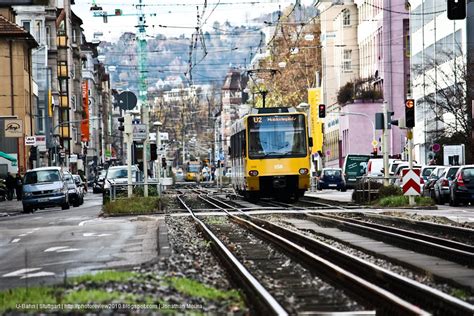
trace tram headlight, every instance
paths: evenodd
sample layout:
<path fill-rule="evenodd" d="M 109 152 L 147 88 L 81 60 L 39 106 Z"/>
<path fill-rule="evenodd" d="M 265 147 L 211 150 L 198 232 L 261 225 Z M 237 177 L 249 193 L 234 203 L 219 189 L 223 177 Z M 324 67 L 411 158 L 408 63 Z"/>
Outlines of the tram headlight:
<path fill-rule="evenodd" d="M 308 174 L 309 170 L 306 168 L 301 168 L 300 170 L 299 168 L 299 172 L 301 175 L 305 175 Z"/>
<path fill-rule="evenodd" d="M 257 170 L 250 170 L 249 173 L 250 176 L 258 176 L 258 174 L 259 174 Z"/>

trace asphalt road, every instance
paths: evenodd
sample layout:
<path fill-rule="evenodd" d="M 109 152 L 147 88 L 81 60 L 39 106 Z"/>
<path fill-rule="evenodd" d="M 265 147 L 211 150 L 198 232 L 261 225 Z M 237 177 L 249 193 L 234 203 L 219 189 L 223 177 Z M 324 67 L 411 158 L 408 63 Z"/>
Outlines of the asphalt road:
<path fill-rule="evenodd" d="M 102 201 L 101 195 L 95 195 L 89 192 L 85 198 L 85 203 L 79 207 L 63 211 L 59 208 L 53 208 L 37 211 L 32 214 L 20 214 L 21 208 L 16 201 L 0 202 L 0 211 L 11 216 L 0 217 L 0 290 L 14 287 L 38 284 L 46 284 L 64 282 L 65 278 L 103 269 L 133 265 L 152 260 L 157 254 L 157 230 L 160 217 L 133 217 L 105 218 L 99 217 Z"/>

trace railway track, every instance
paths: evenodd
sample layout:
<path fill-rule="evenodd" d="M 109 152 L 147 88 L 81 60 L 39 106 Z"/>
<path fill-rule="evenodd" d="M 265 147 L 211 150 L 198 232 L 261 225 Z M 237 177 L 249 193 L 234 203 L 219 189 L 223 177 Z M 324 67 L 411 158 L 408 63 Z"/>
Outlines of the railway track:
<path fill-rule="evenodd" d="M 377 286 L 384 287 L 386 291 L 409 301 L 420 306 L 431 313 L 442 315 L 472 315 L 474 312 L 473 306 L 461 300 L 457 299 L 438 290 L 429 287 L 407 278 L 402 277 L 392 272 L 380 268 L 355 257 L 342 253 L 341 251 L 296 232 L 257 218 L 247 215 L 235 205 L 231 205 L 227 202 L 212 198 L 208 196 L 209 192 L 205 194 L 200 195 L 200 199 L 213 207 L 213 210 L 218 210 L 225 213 L 234 220 L 238 222 L 244 220 L 264 229 L 268 230 L 272 233 L 298 245 L 304 249 L 309 250 L 314 255 L 319 255 L 325 259 L 337 264 L 347 271 L 357 274 L 357 276 L 372 283 Z M 273 207 L 288 207 L 288 205 L 277 203 L 275 204 L 271 203 Z M 291 206 L 295 209 L 302 210 L 303 207 L 295 206 Z M 233 213 L 238 212 L 239 216 L 230 214 L 231 209 Z M 331 218 L 328 216 L 315 215 L 325 218 Z M 240 224 L 250 227 L 250 224 Z M 254 232 L 260 236 L 262 233 Z M 342 208 L 341 206 L 335 209 Z"/>

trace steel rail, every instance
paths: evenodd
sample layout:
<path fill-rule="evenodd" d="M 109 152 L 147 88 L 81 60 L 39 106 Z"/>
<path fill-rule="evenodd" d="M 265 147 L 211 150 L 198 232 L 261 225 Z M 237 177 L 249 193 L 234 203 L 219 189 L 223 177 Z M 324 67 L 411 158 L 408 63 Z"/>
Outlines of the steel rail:
<path fill-rule="evenodd" d="M 214 233 L 209 229 L 205 223 L 200 220 L 183 200 L 179 195 L 178 200 L 187 210 L 198 225 L 200 229 L 207 238 L 212 241 L 212 245 L 222 262 L 229 267 L 228 271 L 232 274 L 233 279 L 246 291 L 248 299 L 256 310 L 257 314 L 264 315 L 289 315 L 286 311 L 276 300 L 252 275 L 224 245 Z"/>
<path fill-rule="evenodd" d="M 379 311 L 385 314 L 416 315 L 428 315 L 427 312 L 393 294 L 377 285 L 373 284 L 362 278 L 309 251 L 302 246 L 271 231 L 252 222 L 254 218 L 242 212 L 241 212 L 248 220 L 232 214 L 224 208 L 220 207 L 227 215 L 236 222 L 246 227 L 266 240 L 268 240 L 282 248 L 293 256 L 304 262 L 305 266 L 314 271 L 323 272 L 326 277 L 331 279 L 338 284 L 342 281 L 345 288 L 360 299 L 371 305 L 382 307 Z M 208 201 L 211 205 L 218 206 L 218 202 L 239 211 L 239 209 L 228 204 L 211 197 L 206 197 L 214 202 Z"/>
<path fill-rule="evenodd" d="M 428 241 L 412 237 L 402 235 L 399 233 L 390 232 L 384 225 L 382 228 L 375 228 L 360 224 L 350 222 L 343 219 L 339 219 L 324 215 L 317 215 L 308 213 L 307 216 L 319 222 L 324 222 L 328 225 L 336 227 L 342 230 L 354 232 L 358 234 L 368 236 L 372 238 L 376 237 L 380 240 L 390 243 L 395 244 L 400 247 L 407 248 L 413 250 L 415 244 L 418 251 L 419 251 L 451 261 L 470 266 L 474 266 L 474 253 L 451 248 L 447 246 L 441 245 Z"/>
<path fill-rule="evenodd" d="M 409 300 L 411 300 L 418 305 L 432 307 L 442 312 L 441 315 L 474 315 L 474 306 L 470 304 L 438 290 L 375 265 L 357 257 L 344 252 L 325 243 L 291 230 L 258 218 L 249 215 L 242 212 L 244 216 L 253 222 L 263 227 L 273 229 L 287 239 L 323 257 L 327 258 L 346 269 L 353 271 L 358 275 L 369 279 L 376 284 L 389 290 L 396 291 L 397 295 L 404 297 Z"/>
<path fill-rule="evenodd" d="M 450 248 L 459 250 L 474 254 L 474 246 L 459 242 L 454 241 L 439 237 L 433 236 L 404 229 L 400 228 L 393 227 L 380 224 L 368 222 L 361 220 L 343 217 L 332 214 L 321 214 L 321 215 L 361 225 L 381 230 L 383 230 L 421 240 L 445 246 Z"/>
<path fill-rule="evenodd" d="M 470 228 L 453 226 L 431 222 L 420 221 L 411 219 L 393 216 L 384 215 L 371 213 L 360 213 L 365 217 L 371 219 L 379 219 L 396 223 L 415 226 L 428 229 L 437 231 L 439 233 L 444 234 L 448 234 L 459 238 L 470 239 L 474 241 L 474 229 Z"/>

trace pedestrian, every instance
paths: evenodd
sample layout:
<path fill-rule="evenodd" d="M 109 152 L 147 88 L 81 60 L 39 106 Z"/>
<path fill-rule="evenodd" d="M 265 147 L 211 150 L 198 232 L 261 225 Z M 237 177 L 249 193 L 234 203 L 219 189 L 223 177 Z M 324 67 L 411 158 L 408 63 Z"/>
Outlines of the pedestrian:
<path fill-rule="evenodd" d="M 11 173 L 8 173 L 6 180 L 7 194 L 7 198 L 8 200 L 12 200 L 13 198 L 15 187 L 15 179 L 12 175 Z"/>
<path fill-rule="evenodd" d="M 23 181 L 21 176 L 20 173 L 17 173 L 15 180 L 15 184 L 16 194 L 17 199 L 19 202 L 22 198 L 22 189 Z"/>

